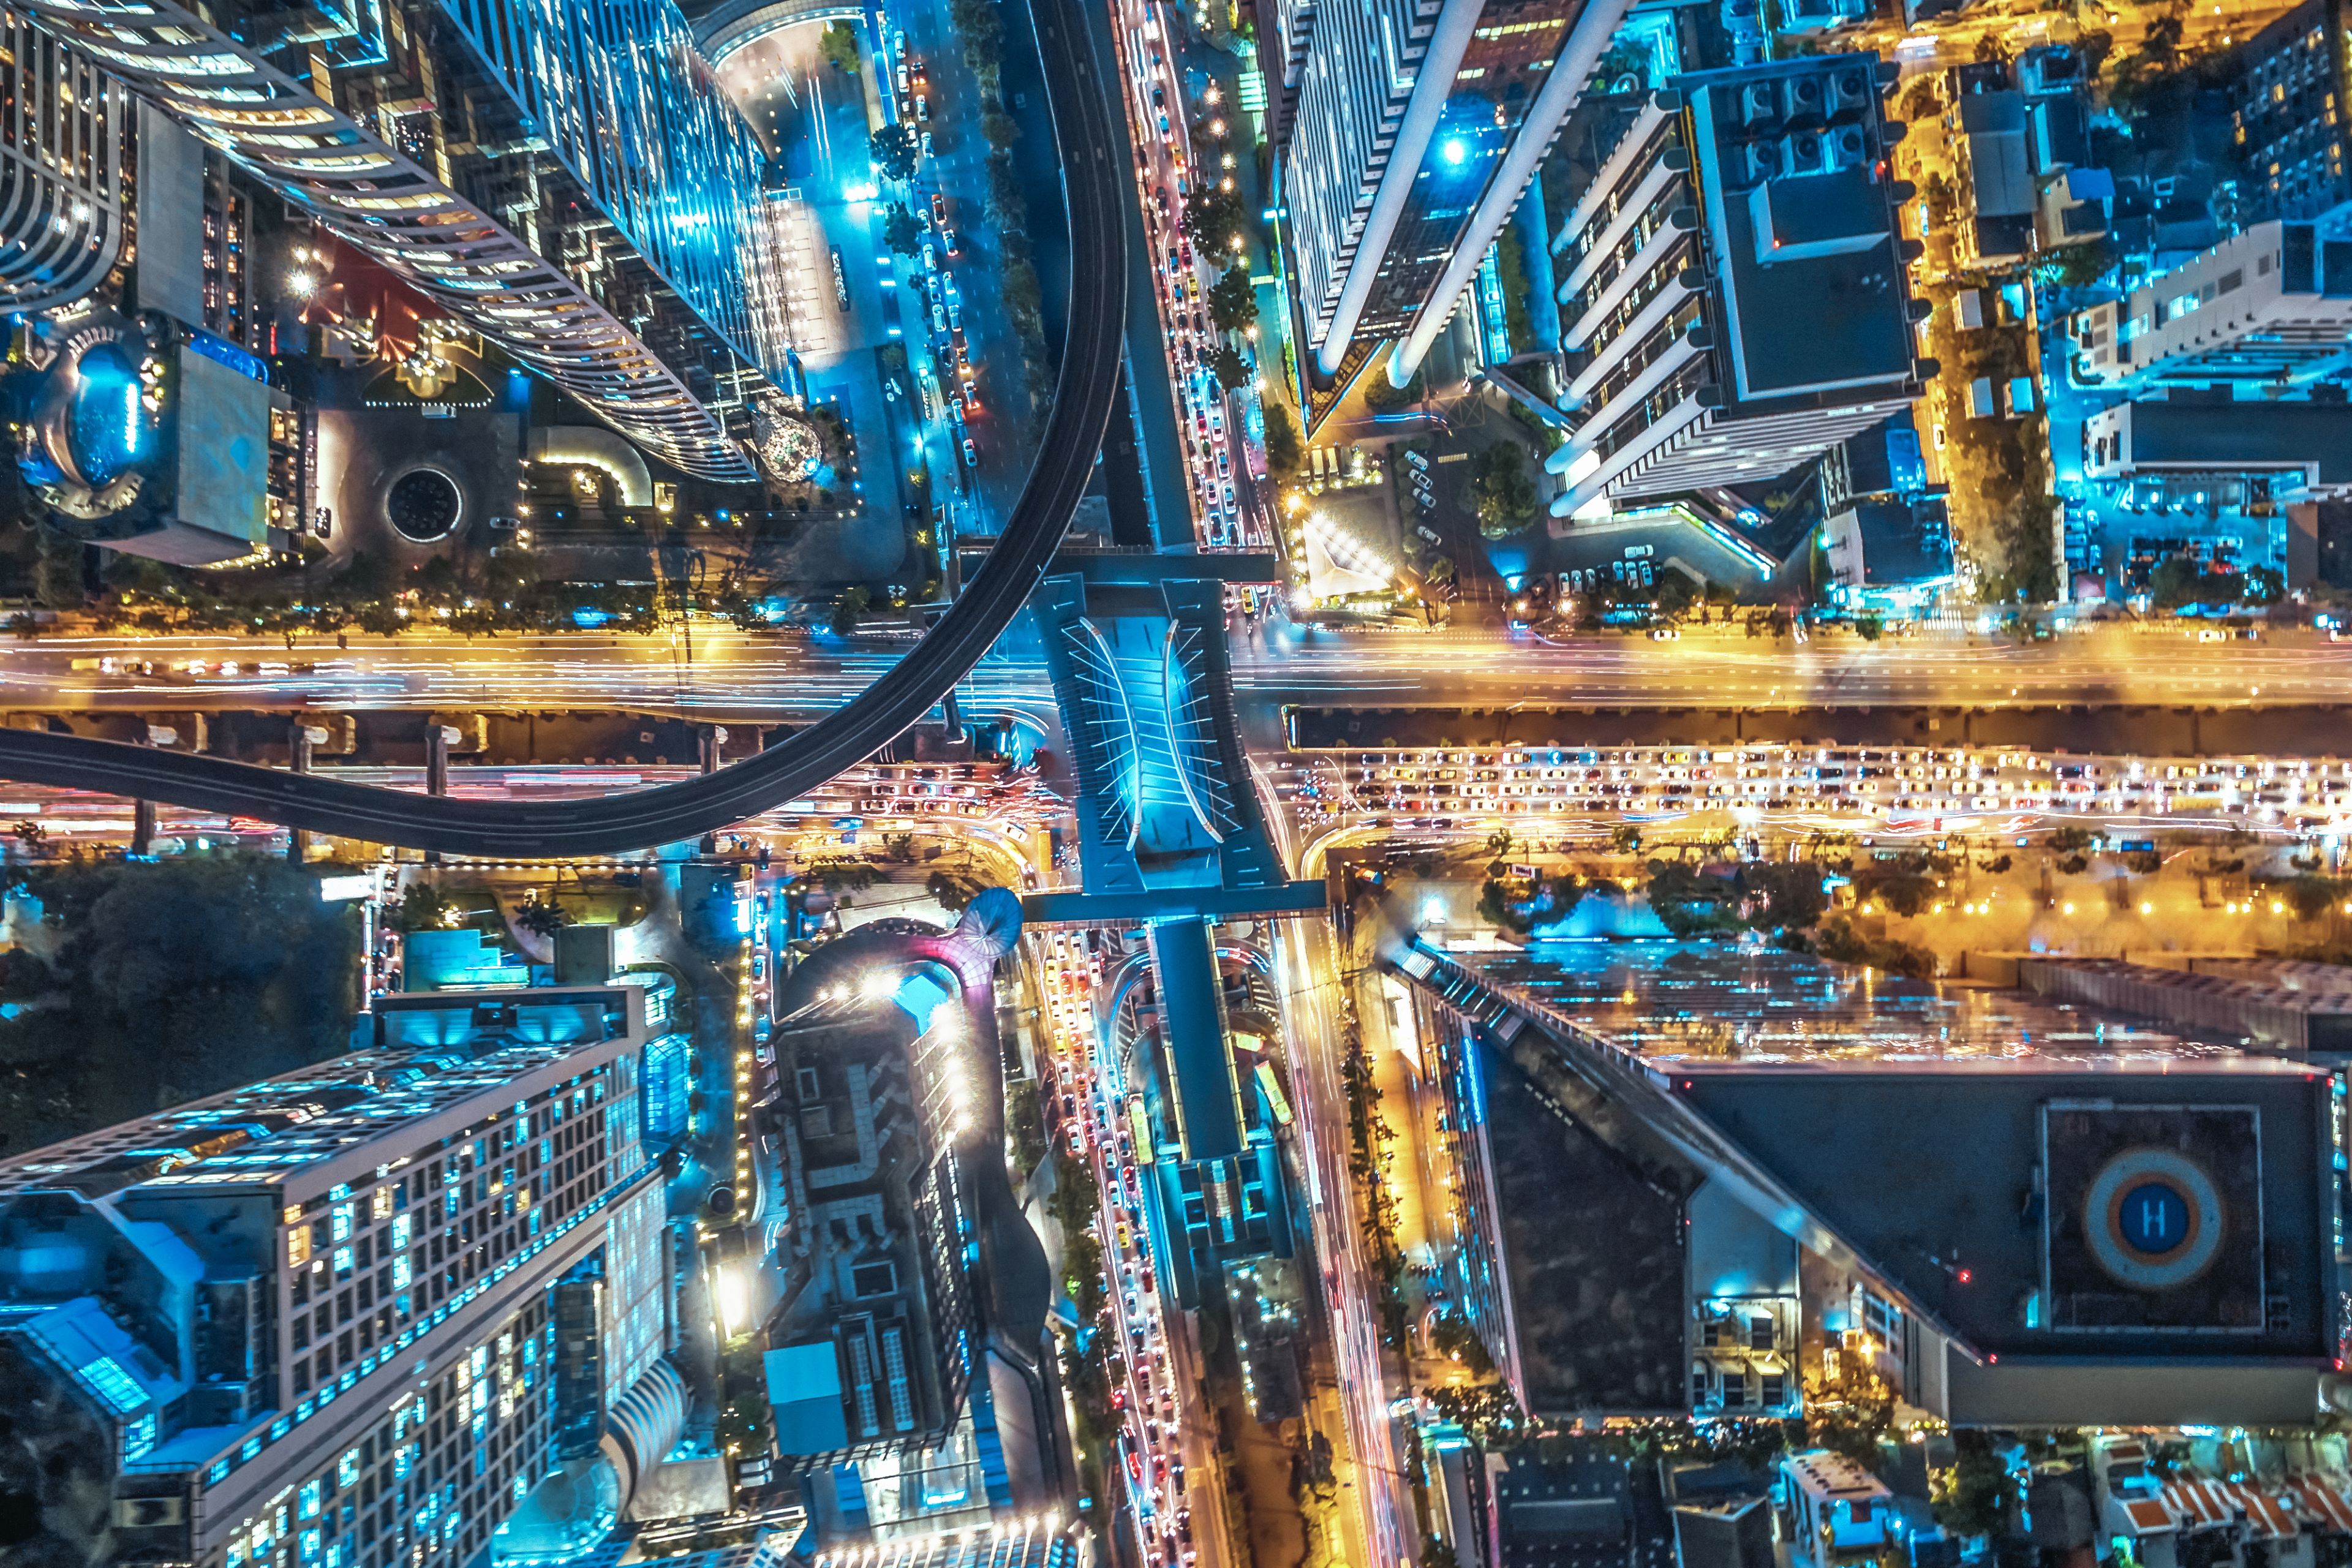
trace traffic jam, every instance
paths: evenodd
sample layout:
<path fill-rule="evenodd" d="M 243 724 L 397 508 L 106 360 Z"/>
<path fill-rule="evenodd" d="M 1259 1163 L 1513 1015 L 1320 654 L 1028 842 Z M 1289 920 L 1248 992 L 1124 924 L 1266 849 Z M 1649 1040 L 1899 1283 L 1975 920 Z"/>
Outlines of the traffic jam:
<path fill-rule="evenodd" d="M 1116 940 L 1097 931 L 1046 931 L 1034 938 L 1051 1053 L 1045 1101 L 1053 1136 L 1097 1181 L 1107 1320 L 1096 1329 L 1114 1338 L 1106 1360 L 1111 1408 L 1118 1428 L 1110 1461 L 1124 1473 L 1123 1526 L 1130 1526 L 1139 1561 L 1150 1568 L 1190 1568 L 1198 1561 L 1189 1502 L 1177 1384 L 1145 1225 L 1141 1173 L 1135 1159 L 1137 1136 L 1150 1137 L 1140 1097 L 1122 1098 L 1096 1018 L 1095 999 L 1108 957 L 1118 955 Z"/>
<path fill-rule="evenodd" d="M 1243 527 L 1234 476 L 1240 455 L 1228 423 L 1225 395 L 1210 363 L 1224 338 L 1210 322 L 1206 289 L 1213 279 L 1183 231 L 1183 204 L 1195 181 L 1223 177 L 1193 163 L 1181 76 L 1171 61 L 1156 0 L 1118 0 L 1120 23 L 1147 234 L 1150 237 L 1158 300 L 1170 357 L 1171 379 L 1179 401 L 1178 419 L 1204 539 L 1213 546 L 1240 543 Z"/>

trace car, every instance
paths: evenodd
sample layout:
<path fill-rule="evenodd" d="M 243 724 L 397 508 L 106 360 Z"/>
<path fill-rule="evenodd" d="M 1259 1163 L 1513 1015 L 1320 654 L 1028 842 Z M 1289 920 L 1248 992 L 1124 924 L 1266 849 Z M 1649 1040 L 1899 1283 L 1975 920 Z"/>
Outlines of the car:
<path fill-rule="evenodd" d="M 932 132 L 926 131 L 921 133 L 920 142 L 920 156 L 927 161 L 933 156 L 933 146 Z"/>
<path fill-rule="evenodd" d="M 952 228 L 942 226 L 939 230 L 946 256 L 952 258 L 958 256 L 960 251 L 957 235 Z"/>
<path fill-rule="evenodd" d="M 918 122 L 927 122 L 929 117 L 928 97 L 919 94 L 913 99 Z"/>
<path fill-rule="evenodd" d="M 946 222 L 946 205 L 943 194 L 934 193 L 930 198 L 929 210 L 933 222 L 944 228 Z"/>
<path fill-rule="evenodd" d="M 2195 639 L 2200 643 L 2218 643 L 2229 640 L 2229 634 L 2221 628 L 2207 627 L 2199 629 Z"/>
<path fill-rule="evenodd" d="M 961 448 L 962 459 L 966 466 L 976 468 L 978 462 L 976 447 L 973 439 L 968 436 L 963 438 Z"/>
<path fill-rule="evenodd" d="M 1670 627 L 1653 627 L 1649 633 L 1650 640 L 1663 642 L 1679 640 L 1680 634 L 1677 629 Z"/>

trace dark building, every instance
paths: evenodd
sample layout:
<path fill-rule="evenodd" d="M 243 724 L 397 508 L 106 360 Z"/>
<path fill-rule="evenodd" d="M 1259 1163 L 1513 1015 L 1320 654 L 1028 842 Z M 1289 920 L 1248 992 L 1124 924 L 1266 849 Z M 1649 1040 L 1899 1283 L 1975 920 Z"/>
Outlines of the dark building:
<path fill-rule="evenodd" d="M 2300 1063 L 2183 1038 L 2095 1008 L 2059 1008 L 2017 993 L 1949 992 L 1795 954 L 1703 944 L 1567 942 L 1515 952 L 1444 953 L 1415 944 L 1395 964 L 1430 997 L 1430 1027 L 1447 1053 L 1449 1109 L 1465 1127 L 1464 1304 L 1515 1391 L 1535 1415 L 1796 1414 L 1816 1377 L 1832 1389 L 1856 1365 L 1886 1378 L 1906 1401 L 1956 1425 L 2242 1423 L 2307 1419 L 2337 1335 L 2332 1080 Z M 1570 1181 L 1585 1198 L 1571 1209 L 1553 1196 Z"/>
<path fill-rule="evenodd" d="M 2347 36 L 2345 0 L 2308 0 L 2262 30 L 2243 47 L 2231 89 L 2233 134 L 2242 163 L 2242 217 L 2249 223 L 2265 218 L 2339 220 L 2352 198 L 2352 171 L 2347 168 L 2347 115 L 2352 113 L 2352 38 Z"/>

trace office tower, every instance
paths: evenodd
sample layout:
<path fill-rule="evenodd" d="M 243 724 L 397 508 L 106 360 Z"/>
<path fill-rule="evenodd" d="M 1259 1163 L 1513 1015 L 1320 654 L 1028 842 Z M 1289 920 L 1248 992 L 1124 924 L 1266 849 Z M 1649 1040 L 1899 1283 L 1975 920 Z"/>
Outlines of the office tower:
<path fill-rule="evenodd" d="M 1579 423 L 1546 464 L 1566 485 L 1550 508 L 1561 519 L 1601 502 L 1774 478 L 1908 406 L 1921 390 L 1912 328 L 1928 308 L 1909 295 L 1905 263 L 1917 245 L 1899 237 L 1895 208 L 1908 189 L 1886 176 L 1886 151 L 1901 132 L 1884 119 L 1882 95 L 1894 72 L 1871 54 L 1845 54 L 1682 77 L 1642 109 L 1552 240 L 1570 374 L 1564 405 Z"/>
<path fill-rule="evenodd" d="M 2335 1059 L 2239 1051 L 2202 1025 L 2191 1040 L 2074 993 L 2069 1007 L 2007 990 L 1953 991 L 1798 954 L 1712 943 L 1549 942 L 1524 950 L 1447 952 L 1414 941 L 1393 962 L 1421 999 L 1415 1025 L 1440 1062 L 1463 1247 L 1447 1281 L 1529 1414 L 1792 1416 L 1855 1379 L 1883 1379 L 1899 1399 L 1956 1426 L 2263 1424 L 2308 1420 L 2341 1331 Z"/>
<path fill-rule="evenodd" d="M 29 313 L 88 295 L 112 269 L 122 248 L 125 223 L 121 162 L 128 102 L 119 84 L 100 73 L 93 60 L 33 26 L 26 13 L 0 6 L 0 310 Z"/>
<path fill-rule="evenodd" d="M 1281 193 L 1299 338 L 1314 353 L 1301 372 L 1319 387 L 1347 382 L 1381 340 L 1403 332 L 1389 371 L 1396 384 L 1408 383 L 1519 198 L 1627 9 L 1624 0 L 1373 0 L 1368 5 L 1322 5 L 1293 21 L 1307 33 L 1296 113 L 1282 157 Z"/>
<path fill-rule="evenodd" d="M 693 48 L 690 29 L 671 0 L 610 0 L 551 9 L 482 2 L 445 8 L 415 0 L 330 12 L 298 26 L 257 3 L 213 12 L 215 27 L 174 0 L 31 0 L 29 13 L 316 222 L 574 395 L 630 438 L 687 471 L 717 479 L 751 480 L 749 400 L 782 357 L 761 305 L 775 283 L 755 139 Z"/>
<path fill-rule="evenodd" d="M 586 1473 L 609 1413 L 639 1386 L 667 1379 L 663 1187 L 639 1133 L 638 1059 L 649 1035 L 643 994 L 631 986 L 387 997 L 361 1020 L 358 1049 L 337 1059 L 0 1162 L 0 1402 L 19 1441 L 41 1447 L 39 1528 L 63 1552 L 113 1560 L 245 1568 L 472 1563 L 532 1488 L 567 1459 Z M 587 1509 L 573 1532 L 609 1526 L 610 1510 Z"/>
<path fill-rule="evenodd" d="M 2352 237 L 2329 239 L 2312 223 L 2271 220 L 2241 232 L 2117 300 L 2102 301 L 2068 318 L 2078 374 L 2109 385 L 2284 384 L 2315 378 L 2344 367 L 2352 353 Z"/>
<path fill-rule="evenodd" d="M 2347 166 L 2347 115 L 2352 115 L 2352 36 L 2347 36 L 2345 0 L 2310 0 L 2267 26 L 2244 45 L 2231 88 L 2234 140 L 2240 154 L 2245 218 L 2320 219 L 2341 233 L 2352 201 L 2352 171 Z"/>

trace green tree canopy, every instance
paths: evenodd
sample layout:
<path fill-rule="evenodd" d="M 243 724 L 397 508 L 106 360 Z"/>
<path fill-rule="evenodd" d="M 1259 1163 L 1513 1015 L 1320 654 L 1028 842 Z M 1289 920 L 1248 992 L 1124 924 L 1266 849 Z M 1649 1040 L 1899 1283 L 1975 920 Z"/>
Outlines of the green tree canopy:
<path fill-rule="evenodd" d="M 923 240 L 921 225 L 904 202 L 894 202 L 887 210 L 884 216 L 884 241 L 888 249 L 905 257 L 914 258 L 921 254 Z"/>
<path fill-rule="evenodd" d="M 877 173 L 891 180 L 904 182 L 912 177 L 919 157 L 919 140 L 916 130 L 906 121 L 898 121 L 883 127 L 873 134 L 870 144 L 873 162 Z"/>
<path fill-rule="evenodd" d="M 1227 268 L 1207 292 L 1210 321 L 1221 331 L 1232 332 L 1244 331 L 1255 323 L 1256 317 L 1255 291 L 1246 263 L 1237 263 Z"/>

